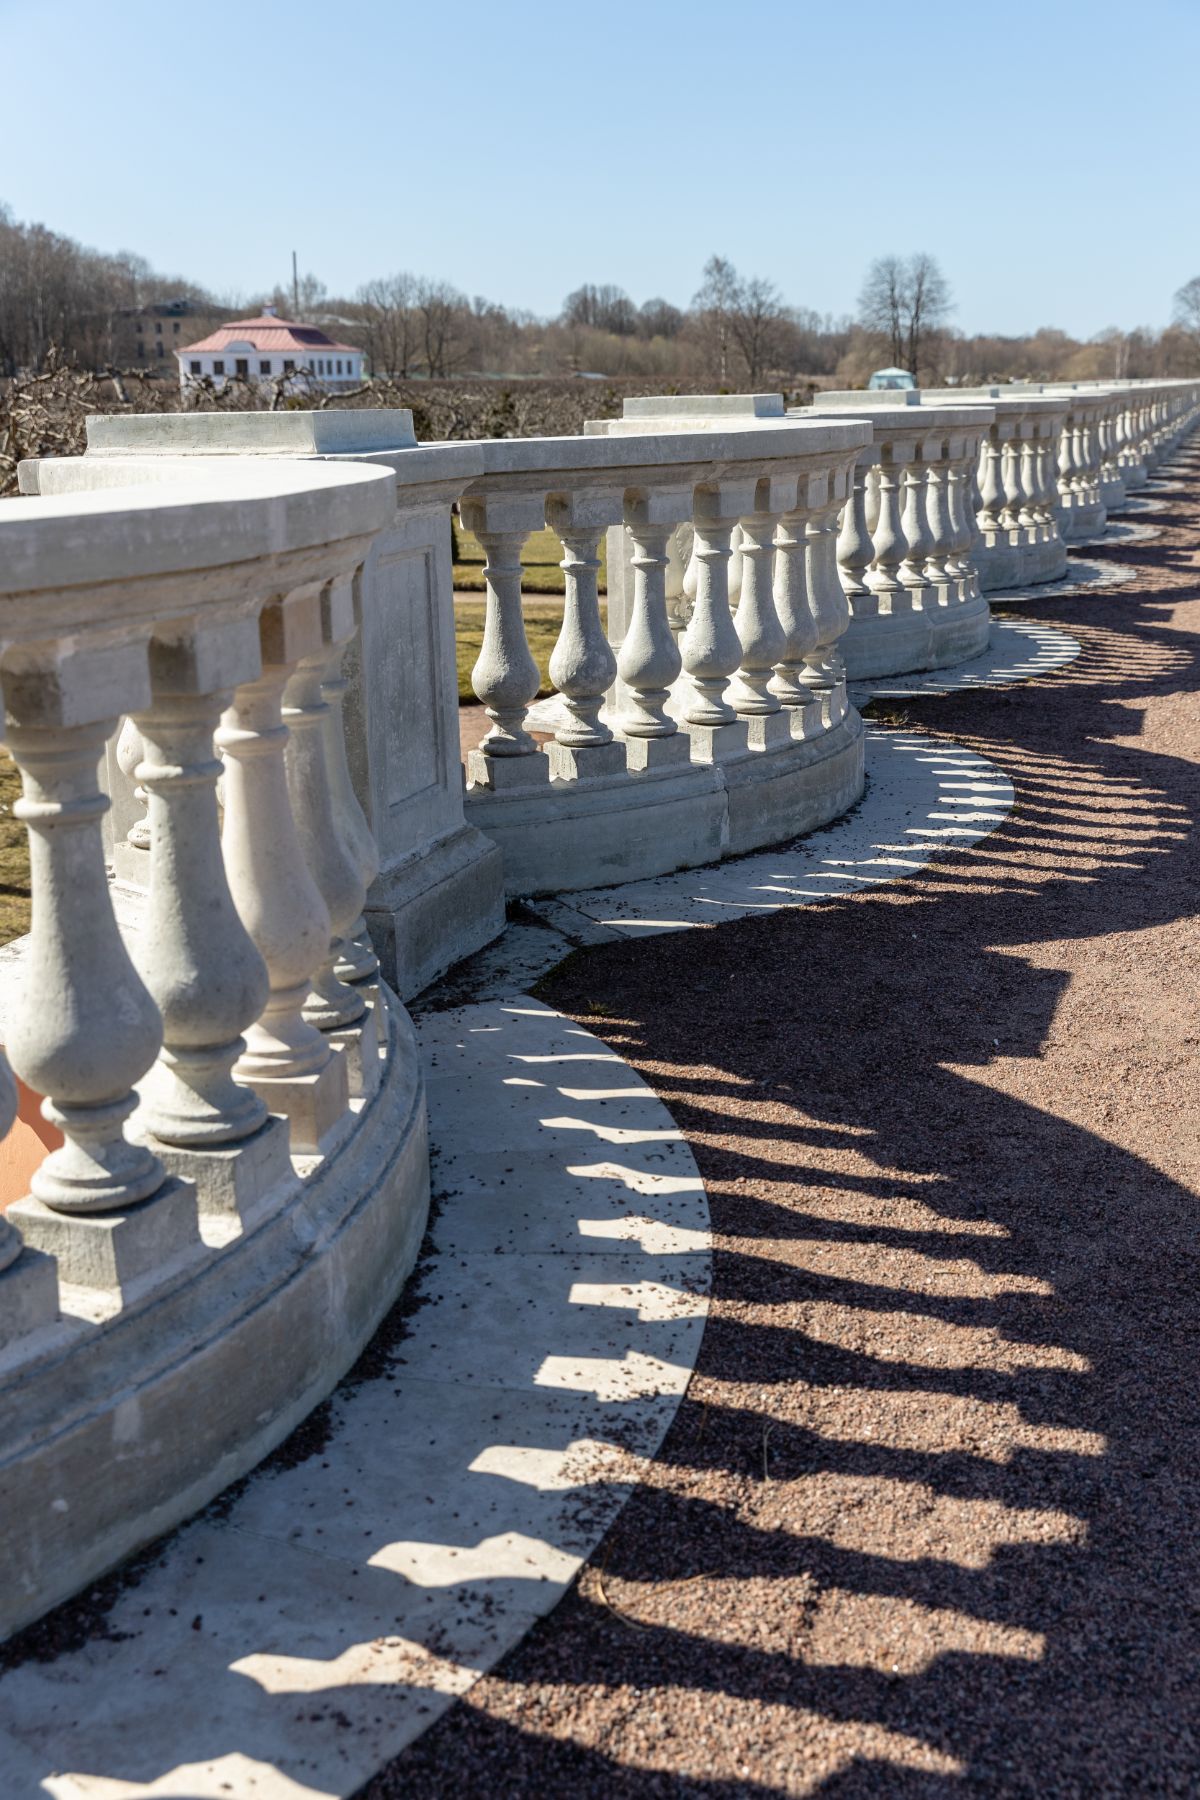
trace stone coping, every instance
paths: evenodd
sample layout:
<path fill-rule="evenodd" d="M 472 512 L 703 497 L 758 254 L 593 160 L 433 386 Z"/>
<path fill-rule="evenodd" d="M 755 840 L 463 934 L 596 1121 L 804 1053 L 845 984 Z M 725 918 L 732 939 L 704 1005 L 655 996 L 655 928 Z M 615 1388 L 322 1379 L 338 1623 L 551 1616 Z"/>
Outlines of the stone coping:
<path fill-rule="evenodd" d="M 187 577 L 197 572 L 374 535 L 392 516 L 390 485 L 379 471 L 353 466 L 313 470 L 279 458 L 235 472 L 217 462 L 203 478 L 193 478 L 190 465 L 169 483 L 137 483 L 121 480 L 93 492 L 86 459 L 40 459 L 32 471 L 41 486 L 38 496 L 9 499 L 0 513 L 0 600 L 115 582 L 132 595 L 136 579 L 155 576 Z M 41 636 L 52 636 L 58 622 L 39 618 Z"/>
<path fill-rule="evenodd" d="M 844 401 L 839 396 L 827 402 L 830 415 L 847 414 L 865 419 L 878 427 L 917 432 L 946 427 L 986 427 L 994 421 L 994 408 L 989 404 L 940 404 L 933 406 L 918 403 L 900 407 L 886 401 L 877 403 L 869 398 L 864 404 L 861 396 L 855 395 Z M 828 398 L 822 395 L 804 414 L 822 415 Z M 851 406 L 851 398 L 859 403 Z"/>
<path fill-rule="evenodd" d="M 416 445 L 411 409 L 368 408 L 351 410 L 290 410 L 283 412 L 239 412 L 90 415 L 86 422 L 88 456 L 202 453 L 209 455 L 346 455 Z"/>
<path fill-rule="evenodd" d="M 85 458 L 34 458 L 22 465 L 22 491 L 47 495 L 174 481 L 220 483 L 221 457 L 231 454 L 290 456 L 338 464 L 353 462 L 391 469 L 399 491 L 412 490 L 417 498 L 454 496 L 473 481 L 507 477 L 644 476 L 675 472 L 690 481 L 716 464 L 741 465 L 830 456 L 862 448 L 870 439 L 854 421 L 785 417 L 781 396 L 719 396 L 756 405 L 776 399 L 779 405 L 710 418 L 693 416 L 684 421 L 649 415 L 635 419 L 591 422 L 583 435 L 416 444 L 404 423 L 409 414 L 377 408 L 351 415 L 372 422 L 361 434 L 330 432 L 305 423 L 328 415 L 291 414 L 299 423 L 291 435 L 277 429 L 278 414 L 124 415 L 114 420 L 89 421 L 89 448 Z M 237 422 L 232 444 L 217 442 L 220 423 Z M 121 432 L 99 430 L 93 447 L 91 425 L 121 424 Z M 215 466 L 199 473 L 207 456 L 215 457 Z M 620 440 L 636 436 L 637 450 Z M 175 429 L 158 430 L 160 418 Z"/>
<path fill-rule="evenodd" d="M 765 423 L 752 417 L 741 425 L 724 420 L 707 428 L 689 428 L 691 421 L 675 423 L 663 418 L 600 421 L 613 430 L 563 438 L 493 440 L 483 444 L 485 475 L 621 471 L 639 468 L 673 468 L 681 465 L 723 463 L 739 465 L 854 451 L 870 440 L 855 421 L 797 420 L 782 416 Z M 637 446 L 621 440 L 634 437 Z"/>

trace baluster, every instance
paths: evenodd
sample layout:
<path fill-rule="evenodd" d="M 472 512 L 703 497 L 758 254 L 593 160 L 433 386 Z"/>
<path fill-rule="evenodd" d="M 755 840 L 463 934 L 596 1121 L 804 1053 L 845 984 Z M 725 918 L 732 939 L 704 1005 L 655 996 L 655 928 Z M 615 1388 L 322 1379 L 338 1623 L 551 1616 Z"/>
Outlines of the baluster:
<path fill-rule="evenodd" d="M 132 786 L 133 799 L 142 809 L 142 815 L 134 820 L 125 834 L 127 844 L 137 851 L 148 851 L 150 847 L 150 828 L 146 812 L 148 797 L 146 789 L 136 781 L 136 769 L 142 758 L 141 736 L 132 718 L 127 716 L 122 722 L 116 749 L 116 758 L 119 769 Z"/>
<path fill-rule="evenodd" d="M 1003 456 L 1004 448 L 999 425 L 994 422 L 989 428 L 983 448 L 983 474 L 980 486 L 980 507 L 977 522 L 984 533 L 1000 534 L 1003 530 L 1002 519 L 1004 504 Z"/>
<path fill-rule="evenodd" d="M 1019 465 L 1018 472 L 1019 500 L 1017 512 L 1017 521 L 1019 529 L 1028 535 L 1026 542 L 1036 542 L 1038 520 L 1036 512 L 1037 492 L 1036 461 L 1036 445 L 1032 436 L 1022 435 L 1019 445 Z M 1021 432 L 1032 431 L 1036 427 L 1022 425 Z"/>
<path fill-rule="evenodd" d="M 260 1014 L 270 992 L 266 967 L 242 925 L 230 894 L 221 853 L 216 793 L 220 764 L 214 754 L 214 734 L 235 686 L 260 672 L 257 620 L 238 619 L 156 635 L 150 646 L 151 701 L 133 715 L 143 753 L 134 773 L 149 795 L 149 890 L 145 923 L 135 942 L 135 960 L 163 1018 L 163 1046 L 141 1089 L 140 1126 L 167 1145 L 195 1148 L 237 1142 L 259 1130 L 268 1111 L 254 1091 L 234 1081 L 231 1070 L 246 1046 L 242 1033 Z"/>
<path fill-rule="evenodd" d="M 963 581 L 963 598 L 978 598 L 981 592 L 979 576 L 979 553 L 983 540 L 978 520 L 980 502 L 978 481 L 980 437 L 967 438 L 963 459 L 955 464 L 955 491 L 959 510 L 959 572 Z"/>
<path fill-rule="evenodd" d="M 599 718 L 605 697 L 616 675 L 618 665 L 601 621 L 598 593 L 599 545 L 606 530 L 620 521 L 622 509 L 619 497 L 583 491 L 547 498 L 545 521 L 560 537 L 565 553 L 561 563 L 565 590 L 563 624 L 549 663 L 549 675 L 567 713 L 566 722 L 557 728 L 549 759 L 551 775 L 559 779 L 575 779 L 625 768 L 625 756 L 620 746 L 614 744 L 612 730 Z"/>
<path fill-rule="evenodd" d="M 345 853 L 351 862 L 363 892 L 367 891 L 380 871 L 380 850 L 358 800 L 345 754 L 345 690 L 349 685 L 342 674 L 342 662 L 358 628 L 358 576 L 334 584 L 321 608 L 330 632 L 340 634 L 330 645 L 320 677 L 320 693 L 326 702 L 326 761 L 336 823 Z M 340 981 L 370 981 L 380 969 L 362 910 L 346 932 L 333 971 Z M 332 590 L 343 588 L 345 593 L 335 606 Z"/>
<path fill-rule="evenodd" d="M 1060 435 L 1058 457 L 1057 486 L 1064 523 L 1069 530 L 1070 514 L 1075 501 L 1073 447 L 1073 441 L 1071 423 L 1069 419 L 1064 422 Z"/>
<path fill-rule="evenodd" d="M 1089 435 L 1085 414 L 1076 418 L 1073 434 L 1073 456 L 1075 468 L 1075 486 L 1081 506 L 1090 507 L 1093 502 L 1091 472 L 1089 465 L 1090 456 Z"/>
<path fill-rule="evenodd" d="M 1091 503 L 1098 506 L 1102 503 L 1102 476 L 1099 425 L 1099 414 L 1094 410 L 1085 420 L 1084 429 L 1084 439 L 1088 486 Z"/>
<path fill-rule="evenodd" d="M 336 826 L 326 753 L 326 736 L 329 708 L 322 694 L 323 654 L 302 660 L 284 688 L 282 715 L 289 732 L 285 763 L 293 813 L 302 850 L 330 918 L 331 932 L 304 1006 L 304 1017 L 320 1030 L 339 1030 L 357 1022 L 364 1014 L 366 998 L 339 978 L 335 970 L 342 958 L 345 936 L 362 910 L 362 889 L 354 863 L 347 854 Z"/>
<path fill-rule="evenodd" d="M 671 688 L 682 670 L 682 659 L 668 613 L 667 590 L 671 540 L 679 522 L 691 516 L 691 493 L 632 493 L 624 505 L 625 526 L 633 545 L 634 595 L 630 619 L 617 660 L 617 673 L 627 693 L 620 722 L 630 769 L 644 769 L 661 760 L 687 760 L 690 751 L 685 734 L 679 734 L 676 721 L 665 711 Z"/>
<path fill-rule="evenodd" d="M 683 665 L 692 687 L 684 709 L 684 723 L 693 730 L 693 742 L 715 750 L 722 733 L 731 732 L 725 743 L 732 748 L 737 734 L 731 734 L 736 715 L 724 695 L 741 657 L 741 645 L 731 617 L 728 594 L 729 560 L 733 530 L 739 515 L 750 507 L 734 506 L 721 491 L 698 488 L 695 495 L 693 559 L 696 571 L 696 592 L 693 611 L 681 644 Z"/>
<path fill-rule="evenodd" d="M 876 595 L 889 594 L 893 606 L 896 596 L 904 591 L 899 573 L 906 547 L 901 521 L 898 476 L 901 472 L 896 462 L 893 448 L 889 444 L 883 448 L 878 466 L 876 483 L 878 514 L 873 536 L 874 557 L 866 578 L 870 591 Z"/>
<path fill-rule="evenodd" d="M 949 604 L 953 576 L 949 564 L 954 552 L 955 528 L 951 520 L 949 482 L 949 464 L 945 455 L 939 453 L 930 459 L 927 468 L 926 509 L 929 545 L 922 572 L 931 589 L 931 598 L 939 605 Z"/>
<path fill-rule="evenodd" d="M 955 590 L 953 598 L 964 601 L 977 595 L 978 587 L 972 552 L 972 536 L 968 514 L 966 497 L 970 482 L 970 463 L 974 460 L 973 456 L 968 459 L 956 459 L 947 463 L 945 474 L 948 518 L 947 553 L 945 563 L 950 586 Z"/>
<path fill-rule="evenodd" d="M 874 557 L 874 551 L 867 513 L 867 495 L 872 469 L 872 452 L 868 449 L 854 467 L 851 493 L 843 512 L 837 547 L 838 562 L 842 588 L 856 611 L 856 603 L 870 596 L 871 591 L 866 578 Z"/>
<path fill-rule="evenodd" d="M 1051 456 L 1051 445 L 1042 422 L 1038 421 L 1035 426 L 1037 433 L 1034 443 L 1035 460 L 1034 515 L 1039 527 L 1039 541 L 1050 541 L 1057 533 L 1057 525 L 1053 510 L 1050 466 Z"/>
<path fill-rule="evenodd" d="M 540 774 L 548 775 L 548 766 L 524 723 L 528 708 L 537 695 L 541 679 L 526 639 L 521 602 L 522 552 L 530 533 L 543 524 L 544 510 L 540 499 L 508 502 L 467 495 L 459 505 L 463 524 L 477 536 L 485 555 L 486 610 L 482 648 L 472 672 L 472 686 L 492 723 L 478 750 L 468 759 L 471 780 L 486 787 L 500 778 L 499 761 L 520 758 L 538 759 L 512 774 L 518 780 L 534 779 Z"/>
<path fill-rule="evenodd" d="M 904 497 L 902 524 L 905 542 L 905 553 L 899 569 L 899 578 L 914 606 L 922 603 L 929 585 L 925 572 L 925 564 L 933 545 L 927 514 L 927 470 L 923 450 L 917 450 L 913 462 L 904 469 Z"/>
<path fill-rule="evenodd" d="M 21 774 L 23 793 L 13 812 L 29 829 L 32 922 L 18 1007 L 8 1029 L 7 1050 L 12 1067 L 33 1090 L 44 1095 L 42 1115 L 62 1131 L 65 1142 L 43 1161 L 30 1180 L 33 1196 L 57 1213 L 119 1212 L 153 1196 L 164 1185 L 163 1165 L 147 1146 L 127 1141 L 122 1128 L 137 1103 L 132 1087 L 154 1063 L 161 1041 L 160 1013 L 135 970 L 117 927 L 108 887 L 101 822 L 109 803 L 98 787 L 98 763 L 116 718 L 66 726 L 49 670 L 40 681 L 25 674 L 4 678 L 10 723 L 5 738 Z M 146 689 L 145 651 L 123 658 L 133 691 Z M 113 679 L 107 668 L 95 685 L 108 691 Z"/>
<path fill-rule="evenodd" d="M 808 589 L 808 544 L 807 525 L 812 512 L 807 502 L 809 481 L 803 479 L 800 485 L 801 503 L 783 514 L 776 529 L 774 594 L 776 611 L 785 636 L 784 649 L 770 686 L 784 708 L 794 712 L 793 734 L 802 734 L 805 728 L 803 709 L 812 705 L 814 697 L 811 683 L 806 679 L 810 660 L 820 641 L 820 628 Z"/>
<path fill-rule="evenodd" d="M 845 714 L 845 667 L 836 647 L 850 622 L 850 608 L 842 589 L 837 566 L 838 516 L 842 500 L 828 496 L 814 509 L 806 525 L 806 583 L 817 630 L 817 641 L 807 657 L 804 683 L 819 694 L 828 713 L 827 723 L 834 723 Z"/>
<path fill-rule="evenodd" d="M 238 687 L 215 738 L 224 758 L 224 817 L 222 843 L 231 895 L 243 924 L 266 964 L 271 989 L 261 1016 L 245 1033 L 246 1049 L 233 1070 L 275 1111 L 289 1116 L 294 1149 L 313 1153 L 346 1113 L 349 1099 L 345 1064 L 325 1036 L 303 1017 L 313 975 L 327 958 L 331 937 L 330 915 L 307 864 L 293 816 L 285 763 L 288 729 L 281 718 L 284 689 L 303 655 L 319 657 L 322 649 L 319 595 L 303 589 L 265 607 L 260 621 L 263 673 Z"/>
<path fill-rule="evenodd" d="M 737 716 L 752 721 L 781 713 L 781 701 L 771 686 L 775 668 L 787 650 L 787 635 L 776 612 L 774 594 L 775 535 L 785 497 L 778 491 L 782 485 L 766 477 L 760 480 L 755 494 L 755 510 L 739 519 L 741 562 L 740 597 L 734 623 L 742 653 L 731 692 Z M 752 731 L 750 741 L 758 747 L 767 741 Z M 780 721 L 785 738 L 791 729 L 786 721 Z M 795 481 L 793 477 L 791 498 L 795 499 Z"/>
<path fill-rule="evenodd" d="M 1000 514 L 1000 527 L 1014 543 L 1018 542 L 1020 510 L 1021 506 L 1020 453 L 1019 445 L 1014 437 L 1004 444 L 1001 471 L 1003 491 L 1003 502 Z"/>

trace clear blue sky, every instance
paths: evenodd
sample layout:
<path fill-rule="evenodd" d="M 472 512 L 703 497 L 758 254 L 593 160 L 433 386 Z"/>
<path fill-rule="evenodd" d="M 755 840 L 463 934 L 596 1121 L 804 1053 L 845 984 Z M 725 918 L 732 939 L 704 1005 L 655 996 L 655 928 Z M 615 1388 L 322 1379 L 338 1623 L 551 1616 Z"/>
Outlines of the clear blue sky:
<path fill-rule="evenodd" d="M 0 193 L 18 218 L 39 220 L 100 249 L 137 249 L 156 266 L 250 298 L 289 276 L 291 250 L 336 293 L 403 267 L 544 314 L 582 281 L 618 283 L 639 302 L 655 294 L 686 304 L 712 251 L 776 282 L 790 302 L 836 313 L 852 310 L 867 261 L 885 252 L 932 251 L 951 279 L 961 329 L 1021 332 L 1051 322 L 1078 334 L 1168 320 L 1173 290 L 1200 270 L 1200 0 L 841 0 L 600 0 L 286 1 L 0 0 L 5 154 Z"/>

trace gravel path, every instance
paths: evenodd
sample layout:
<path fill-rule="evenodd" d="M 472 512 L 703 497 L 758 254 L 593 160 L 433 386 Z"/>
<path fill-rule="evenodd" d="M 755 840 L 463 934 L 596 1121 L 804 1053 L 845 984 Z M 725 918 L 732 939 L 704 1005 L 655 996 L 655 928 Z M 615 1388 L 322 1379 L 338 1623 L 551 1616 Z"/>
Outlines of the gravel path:
<path fill-rule="evenodd" d="M 580 953 L 544 993 L 622 1050 L 674 1111 L 708 1182 L 717 1242 L 715 1301 L 695 1378 L 665 1445 L 574 1591 L 520 1648 L 364 1792 L 372 1800 L 434 1796 L 923 1796 L 1200 1794 L 1200 1496 L 1197 1017 L 1200 758 L 1200 454 L 1190 453 L 1164 481 L 1163 537 L 1102 552 L 1138 569 L 1136 586 L 1021 610 L 1078 636 L 1084 654 L 1063 672 L 1019 688 L 888 705 L 889 716 L 973 747 L 1006 769 L 1019 796 L 1010 820 L 975 848 L 947 853 L 910 881 L 800 911 Z"/>

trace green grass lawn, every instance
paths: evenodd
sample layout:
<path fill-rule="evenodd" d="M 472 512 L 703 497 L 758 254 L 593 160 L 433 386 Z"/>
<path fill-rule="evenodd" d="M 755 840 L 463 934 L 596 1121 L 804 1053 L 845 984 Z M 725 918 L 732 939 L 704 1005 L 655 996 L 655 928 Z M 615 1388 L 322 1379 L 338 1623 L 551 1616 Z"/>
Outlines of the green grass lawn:
<path fill-rule="evenodd" d="M 527 599 L 523 606 L 527 640 L 541 676 L 540 695 L 547 695 L 554 691 L 548 675 L 549 660 L 561 629 L 563 604 L 552 599 Z M 456 653 L 460 702 L 473 703 L 478 699 L 471 686 L 470 675 L 482 644 L 486 603 L 467 601 L 455 605 Z M 607 608 L 601 604 L 601 618 L 606 623 Z"/>
<path fill-rule="evenodd" d="M 21 791 L 20 777 L 14 764 L 6 752 L 0 751 L 0 943 L 7 943 L 28 931 L 30 915 L 30 876 L 27 834 L 25 827 L 12 817 L 12 808 Z"/>
<path fill-rule="evenodd" d="M 523 592 L 537 594 L 564 594 L 564 574 L 558 565 L 564 552 L 555 532 L 547 528 L 532 534 L 527 542 L 523 556 Z M 485 588 L 483 572 L 484 554 L 478 540 L 455 520 L 456 559 L 454 565 L 454 587 L 459 592 L 483 592 Z M 606 538 L 602 538 L 599 550 L 601 565 L 598 584 L 601 593 L 606 592 Z"/>

